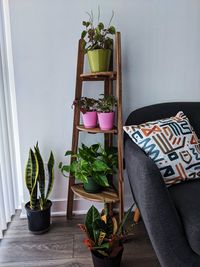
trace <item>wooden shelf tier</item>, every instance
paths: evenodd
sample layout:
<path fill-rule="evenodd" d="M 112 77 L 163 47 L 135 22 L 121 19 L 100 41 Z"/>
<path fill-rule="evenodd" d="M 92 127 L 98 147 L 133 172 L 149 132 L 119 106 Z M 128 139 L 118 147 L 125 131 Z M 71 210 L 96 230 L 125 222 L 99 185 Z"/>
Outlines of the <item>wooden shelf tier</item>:
<path fill-rule="evenodd" d="M 102 72 L 88 73 L 84 73 L 79 76 L 81 77 L 83 81 L 104 81 L 105 79 L 116 80 L 117 72 L 115 71 L 110 71 L 106 72 Z"/>
<path fill-rule="evenodd" d="M 110 133 L 117 134 L 117 129 L 115 126 L 113 129 L 109 130 L 102 130 L 98 127 L 94 128 L 86 128 L 82 125 L 79 125 L 75 127 L 80 131 L 83 131 L 89 133 Z"/>
<path fill-rule="evenodd" d="M 119 197 L 115 189 L 111 188 L 107 188 L 103 191 L 100 193 L 90 194 L 92 193 L 87 193 L 83 188 L 83 184 L 76 184 L 72 186 L 71 187 L 71 188 L 74 193 L 75 194 L 80 197 L 87 200 L 92 201 L 104 203 L 115 203 L 119 202 Z"/>

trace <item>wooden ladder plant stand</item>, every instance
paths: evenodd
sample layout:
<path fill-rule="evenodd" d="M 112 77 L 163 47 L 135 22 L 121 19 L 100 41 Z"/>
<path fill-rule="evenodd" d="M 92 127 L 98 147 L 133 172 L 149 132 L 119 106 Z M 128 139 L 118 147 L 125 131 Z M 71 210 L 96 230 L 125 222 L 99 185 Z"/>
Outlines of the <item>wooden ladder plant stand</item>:
<path fill-rule="evenodd" d="M 69 180 L 68 191 L 67 214 L 67 218 L 70 219 L 73 214 L 73 206 L 74 194 L 75 194 L 82 198 L 87 200 L 105 203 L 109 204 L 109 206 L 111 209 L 113 203 L 119 203 L 119 217 L 120 221 L 123 217 L 124 211 L 123 189 L 124 191 L 123 170 L 123 155 L 122 114 L 122 86 L 121 63 L 121 36 L 119 32 L 117 32 L 115 38 L 113 56 L 115 59 L 115 66 L 114 70 L 106 72 L 90 73 L 84 73 L 84 52 L 82 48 L 82 42 L 83 41 L 79 40 L 78 50 L 77 69 L 76 77 L 75 100 L 81 99 L 82 94 L 82 90 L 83 82 L 88 81 L 104 81 L 104 95 L 112 95 L 114 87 L 116 91 L 117 105 L 117 122 L 115 127 L 111 130 L 102 130 L 99 128 L 86 129 L 83 125 L 80 125 L 80 112 L 79 108 L 75 105 L 74 112 L 73 130 L 72 141 L 72 147 L 71 149 L 73 153 L 77 153 L 78 146 L 79 132 L 96 133 L 100 133 L 104 134 L 104 144 L 106 148 L 112 146 L 113 138 L 113 134 L 117 134 L 118 162 L 118 186 L 117 190 L 113 187 L 106 188 L 103 192 L 95 194 L 91 194 L 84 191 L 82 184 L 75 184 L 75 177 L 70 173 Z M 71 162 L 76 159 L 71 156 Z M 116 80 L 115 84 L 112 83 Z"/>

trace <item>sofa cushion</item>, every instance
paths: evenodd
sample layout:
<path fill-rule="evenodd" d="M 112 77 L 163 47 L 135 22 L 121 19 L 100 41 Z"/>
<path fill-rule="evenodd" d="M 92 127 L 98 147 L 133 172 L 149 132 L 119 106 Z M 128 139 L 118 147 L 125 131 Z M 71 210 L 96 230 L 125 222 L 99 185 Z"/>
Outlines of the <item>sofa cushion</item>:
<path fill-rule="evenodd" d="M 188 241 L 193 251 L 200 255 L 200 180 L 195 180 L 185 183 L 185 182 L 180 184 L 174 185 L 175 186 L 169 188 L 169 191 L 175 206 L 179 214 L 183 224 Z"/>
<path fill-rule="evenodd" d="M 153 121 L 148 122 L 138 125 L 134 125 L 124 126 L 124 129 L 131 138 L 155 163 L 159 169 L 164 179 L 165 183 L 169 185 L 177 183 L 183 181 L 200 177 L 200 149 L 197 137 L 188 119 L 183 112 L 179 112 L 176 116 L 164 119 Z"/>

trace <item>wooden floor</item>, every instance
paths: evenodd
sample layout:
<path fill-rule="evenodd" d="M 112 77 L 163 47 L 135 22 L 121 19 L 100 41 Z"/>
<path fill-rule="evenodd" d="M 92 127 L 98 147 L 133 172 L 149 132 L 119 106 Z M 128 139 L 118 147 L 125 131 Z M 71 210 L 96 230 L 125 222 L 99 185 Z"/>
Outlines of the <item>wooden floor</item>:
<path fill-rule="evenodd" d="M 82 241 L 84 236 L 76 225 L 83 222 L 83 216 L 76 216 L 73 220 L 68 221 L 63 217 L 54 217 L 51 229 L 48 233 L 39 236 L 33 235 L 27 229 L 27 219 L 19 219 L 19 212 L 14 218 L 7 231 L 6 231 L 4 239 L 0 243 L 0 267 L 35 267 L 39 266 L 44 267 L 91 267 L 93 266 L 90 253 L 84 245 Z M 137 224 L 135 227 L 134 234 L 134 238 L 125 244 L 125 247 L 121 267 L 160 267 L 142 223 Z"/>

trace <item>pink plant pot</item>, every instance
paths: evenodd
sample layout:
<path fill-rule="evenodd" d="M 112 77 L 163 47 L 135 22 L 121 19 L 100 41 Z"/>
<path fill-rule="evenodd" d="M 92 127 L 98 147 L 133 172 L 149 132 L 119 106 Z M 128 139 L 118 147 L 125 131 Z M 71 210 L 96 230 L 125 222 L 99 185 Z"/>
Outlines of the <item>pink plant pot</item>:
<path fill-rule="evenodd" d="M 109 130 L 113 129 L 114 119 L 114 112 L 109 112 L 107 113 L 98 113 L 98 117 L 99 125 L 101 130 Z"/>
<path fill-rule="evenodd" d="M 97 112 L 95 111 L 89 111 L 84 114 L 82 112 L 83 123 L 85 128 L 95 128 L 97 124 Z"/>

